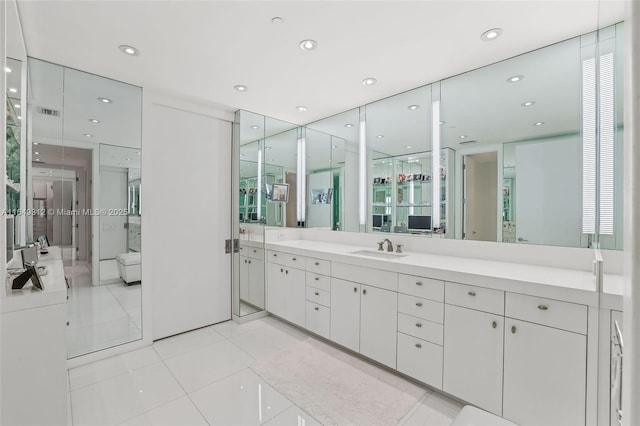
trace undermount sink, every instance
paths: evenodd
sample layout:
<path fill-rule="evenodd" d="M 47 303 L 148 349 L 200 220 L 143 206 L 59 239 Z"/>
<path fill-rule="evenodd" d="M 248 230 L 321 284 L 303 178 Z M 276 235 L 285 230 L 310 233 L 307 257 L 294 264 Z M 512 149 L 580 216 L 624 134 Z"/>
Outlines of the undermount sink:
<path fill-rule="evenodd" d="M 350 254 L 370 257 L 390 260 L 400 258 L 407 256 L 407 254 L 400 254 L 392 252 L 381 251 L 371 250 L 359 250 L 348 253 Z"/>

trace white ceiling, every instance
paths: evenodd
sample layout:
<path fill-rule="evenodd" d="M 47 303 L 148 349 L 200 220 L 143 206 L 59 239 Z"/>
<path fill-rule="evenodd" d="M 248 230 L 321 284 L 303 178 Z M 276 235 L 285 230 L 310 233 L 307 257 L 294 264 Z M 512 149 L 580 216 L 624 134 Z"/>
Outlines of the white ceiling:
<path fill-rule="evenodd" d="M 296 124 L 305 124 L 413 88 L 495 62 L 620 21 L 623 17 L 623 1 L 610 0 L 537 1 L 529 0 L 493 1 L 469 0 L 379 1 L 67 1 L 18 1 L 28 55 L 196 101 L 218 106 L 230 111 L 245 109 Z M 492 42 L 480 41 L 479 34 L 492 27 L 503 27 L 504 35 Z M 297 44 L 307 37 L 318 41 L 317 51 L 303 52 Z M 140 57 L 126 56 L 117 49 L 122 43 L 140 48 Z M 379 82 L 371 87 L 362 86 L 361 79 L 374 76 Z M 249 91 L 239 92 L 232 88 L 238 84 L 248 85 Z M 297 105 L 306 105 L 309 111 L 302 113 L 294 110 Z M 284 23 L 272 24 L 272 17 L 283 17 Z"/>

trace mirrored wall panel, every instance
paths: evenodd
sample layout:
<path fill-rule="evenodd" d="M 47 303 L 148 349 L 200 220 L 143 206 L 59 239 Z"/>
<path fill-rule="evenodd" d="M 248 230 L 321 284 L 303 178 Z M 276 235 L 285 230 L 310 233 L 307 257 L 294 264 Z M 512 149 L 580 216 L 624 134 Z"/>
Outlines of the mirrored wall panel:
<path fill-rule="evenodd" d="M 29 59 L 30 91 L 29 101 L 30 133 L 27 174 L 31 188 L 27 203 L 38 207 L 41 214 L 31 217 L 26 227 L 28 239 L 46 241 L 61 253 L 68 283 L 68 356 L 73 357 L 129 342 L 142 338 L 141 267 L 141 199 L 143 191 L 141 167 L 141 88 L 35 59 Z"/>

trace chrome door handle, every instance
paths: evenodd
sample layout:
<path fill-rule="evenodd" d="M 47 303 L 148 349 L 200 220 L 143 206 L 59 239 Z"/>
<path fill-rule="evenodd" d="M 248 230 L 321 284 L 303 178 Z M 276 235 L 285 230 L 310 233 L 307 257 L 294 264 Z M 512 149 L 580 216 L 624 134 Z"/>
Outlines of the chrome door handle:
<path fill-rule="evenodd" d="M 415 347 L 419 349 L 423 346 L 419 343 L 416 343 L 415 346 Z"/>
<path fill-rule="evenodd" d="M 418 286 L 422 286 L 424 284 L 421 282 L 416 282 L 417 287 Z"/>
<path fill-rule="evenodd" d="M 319 292 L 315 292 L 313 293 L 317 296 L 319 296 Z"/>
<path fill-rule="evenodd" d="M 468 294 L 470 296 L 476 296 L 476 292 L 472 291 L 469 291 Z"/>
<path fill-rule="evenodd" d="M 423 327 L 422 326 L 422 324 L 420 323 L 416 323 L 415 326 L 419 328 Z"/>
<path fill-rule="evenodd" d="M 315 265 L 318 266 L 319 266 L 319 262 L 315 262 Z"/>
<path fill-rule="evenodd" d="M 422 305 L 422 302 L 417 302 L 416 305 L 418 307 L 422 307 L 423 303 Z"/>
<path fill-rule="evenodd" d="M 547 305 L 546 305 L 540 304 L 542 305 L 538 305 L 538 309 L 541 310 L 545 311 L 549 309 Z"/>

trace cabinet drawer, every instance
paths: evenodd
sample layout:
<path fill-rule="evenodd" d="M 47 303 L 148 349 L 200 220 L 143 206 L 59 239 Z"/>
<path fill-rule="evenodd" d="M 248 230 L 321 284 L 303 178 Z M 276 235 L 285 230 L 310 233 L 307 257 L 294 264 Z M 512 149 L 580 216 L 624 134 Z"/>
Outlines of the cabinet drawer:
<path fill-rule="evenodd" d="M 332 277 L 341 279 L 353 282 L 365 284 L 392 291 L 397 291 L 398 287 L 398 274 L 394 272 L 357 266 L 341 263 L 334 262 L 332 265 Z"/>
<path fill-rule="evenodd" d="M 437 302 L 409 295 L 398 293 L 398 312 L 428 320 L 434 322 L 442 324 L 444 320 L 444 304 L 441 302 Z"/>
<path fill-rule="evenodd" d="M 490 289 L 455 283 L 446 282 L 445 287 L 445 303 L 455 305 L 504 316 L 504 291 Z"/>
<path fill-rule="evenodd" d="M 241 244 L 240 249 L 240 253 L 241 255 L 256 259 L 263 260 L 264 258 L 264 250 L 263 248 L 248 246 L 242 246 Z"/>
<path fill-rule="evenodd" d="M 329 292 L 331 287 L 330 282 L 330 277 L 325 275 L 318 274 L 310 272 L 306 272 L 306 285 L 320 289 Z"/>
<path fill-rule="evenodd" d="M 399 274 L 398 291 L 401 293 L 409 294 L 415 296 L 440 302 L 444 302 L 444 282 L 437 280 L 422 277 L 403 274 Z"/>
<path fill-rule="evenodd" d="M 306 328 L 312 332 L 328 339 L 330 336 L 330 319 L 331 313 L 330 308 L 308 301 L 306 303 Z"/>
<path fill-rule="evenodd" d="M 442 347 L 426 341 L 402 333 L 398 333 L 397 352 L 398 350 L 397 366 L 397 370 L 435 388 L 442 389 L 443 351 Z"/>
<path fill-rule="evenodd" d="M 331 262 L 326 260 L 319 259 L 313 258 L 306 258 L 306 270 L 312 272 L 324 275 L 331 275 Z"/>
<path fill-rule="evenodd" d="M 269 250 L 268 253 L 268 262 L 275 263 L 300 269 L 305 270 L 305 257 L 288 253 L 281 252 L 277 251 L 273 251 Z"/>
<path fill-rule="evenodd" d="M 398 316 L 398 331 L 442 346 L 443 343 L 443 325 L 426 320 L 399 313 Z"/>
<path fill-rule="evenodd" d="M 587 306 L 573 303 L 513 293 L 506 293 L 506 309 L 505 316 L 578 333 L 583 334 L 587 334 L 587 325 L 588 311 Z"/>
<path fill-rule="evenodd" d="M 330 308 L 330 302 L 331 298 L 330 296 L 330 292 L 325 291 L 313 287 L 307 286 L 306 289 L 306 300 L 323 305 Z"/>

